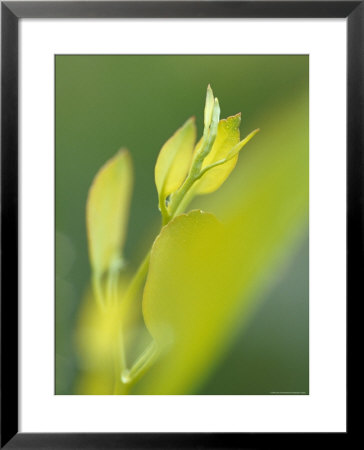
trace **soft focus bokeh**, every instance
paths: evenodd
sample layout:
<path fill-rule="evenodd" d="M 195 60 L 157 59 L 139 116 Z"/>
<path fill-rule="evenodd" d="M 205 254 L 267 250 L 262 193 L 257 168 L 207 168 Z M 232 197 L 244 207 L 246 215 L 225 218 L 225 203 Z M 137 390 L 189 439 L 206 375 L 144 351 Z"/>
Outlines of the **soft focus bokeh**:
<path fill-rule="evenodd" d="M 93 342 L 83 330 L 99 319 L 89 294 L 90 274 L 85 219 L 86 201 L 90 185 L 99 168 L 121 148 L 126 147 L 131 153 L 134 169 L 134 185 L 125 248 L 128 275 L 136 270 L 160 229 L 157 193 L 154 182 L 154 166 L 161 146 L 189 117 L 196 116 L 199 137 L 203 130 L 203 109 L 207 84 L 211 84 L 221 106 L 221 118 L 242 112 L 241 138 L 257 127 L 262 130 L 240 153 L 238 164 L 229 178 L 217 192 L 196 198 L 191 206 L 215 214 L 218 219 L 229 224 L 230 235 L 220 239 L 220 248 L 231 248 L 237 264 L 227 269 L 232 281 L 227 286 L 226 316 L 218 333 L 200 318 L 202 332 L 212 333 L 206 342 L 195 333 L 190 344 L 197 356 L 160 362 L 129 392 L 136 394 L 180 393 L 185 394 L 309 394 L 308 337 L 309 285 L 308 274 L 308 100 L 309 56 L 117 56 L 73 56 L 61 55 L 56 57 L 56 382 L 56 394 L 109 394 L 108 371 L 97 370 L 97 364 L 107 367 L 103 355 L 107 353 L 110 321 L 100 324 L 106 341 Z M 167 247 L 171 261 L 163 270 L 181 274 L 183 270 L 175 261 L 175 253 Z M 208 259 L 217 258 L 213 251 Z M 141 309 L 140 298 L 135 309 Z M 112 311 L 113 318 L 120 311 Z M 159 297 L 168 294 L 156 292 Z"/>

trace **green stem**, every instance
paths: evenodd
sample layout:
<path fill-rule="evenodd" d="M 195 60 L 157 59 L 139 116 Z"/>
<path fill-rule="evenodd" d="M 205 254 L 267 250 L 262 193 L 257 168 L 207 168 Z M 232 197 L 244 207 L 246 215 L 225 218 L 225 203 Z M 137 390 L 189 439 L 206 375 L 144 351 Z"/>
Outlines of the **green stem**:
<path fill-rule="evenodd" d="M 208 166 L 204 167 L 204 169 L 202 169 L 196 180 L 196 181 L 201 178 L 204 174 L 213 168 L 221 165 L 226 163 L 227 161 L 225 158 L 224 160 L 220 160 Z"/>
<path fill-rule="evenodd" d="M 130 283 L 128 288 L 125 294 L 124 303 L 125 301 L 125 310 L 128 311 L 132 303 L 147 275 L 149 267 L 150 256 L 151 254 L 151 249 L 150 249 L 142 262 Z"/>
<path fill-rule="evenodd" d="M 157 345 L 154 340 L 143 352 L 135 362 L 130 370 L 126 370 L 122 371 L 121 378 L 122 382 L 129 385 L 135 382 L 143 376 L 146 371 L 150 368 L 156 359 L 158 355 L 158 349 Z"/>
<path fill-rule="evenodd" d="M 114 395 L 125 394 L 126 390 L 125 386 L 121 385 L 120 380 L 120 373 L 127 368 L 124 339 L 123 332 L 123 323 L 121 320 L 120 327 L 118 337 L 116 340 L 116 347 L 114 350 L 114 386 L 113 393 Z M 108 295 L 108 301 L 109 305 L 116 305 L 118 301 L 118 269 L 114 269 L 109 272 L 107 289 Z"/>
<path fill-rule="evenodd" d="M 185 211 L 190 203 L 193 199 L 195 195 L 195 191 L 194 189 L 195 185 L 193 185 L 186 194 L 180 203 L 175 212 L 175 216 L 177 216 Z"/>
<path fill-rule="evenodd" d="M 123 321 L 121 321 L 120 326 L 118 344 L 119 342 L 119 347 L 117 347 L 119 353 L 120 361 L 120 367 L 118 367 L 118 383 L 120 380 L 120 371 L 125 370 L 123 369 L 127 367 L 126 356 L 124 339 L 123 330 Z M 114 271 L 114 275 L 112 278 L 112 287 L 111 285 L 112 291 L 111 289 L 112 297 L 112 304 L 116 304 L 118 300 L 118 279 L 117 272 L 115 273 Z"/>
<path fill-rule="evenodd" d="M 162 227 L 165 223 L 169 222 L 168 221 L 169 214 L 166 206 L 166 199 L 161 197 L 160 196 L 159 203 L 159 208 L 161 212 L 162 220 Z"/>
<path fill-rule="evenodd" d="M 180 190 L 178 190 L 173 198 L 173 201 L 170 208 L 168 220 L 162 224 L 166 224 L 175 217 L 178 207 L 195 181 L 195 175 L 191 172 L 181 187 Z"/>

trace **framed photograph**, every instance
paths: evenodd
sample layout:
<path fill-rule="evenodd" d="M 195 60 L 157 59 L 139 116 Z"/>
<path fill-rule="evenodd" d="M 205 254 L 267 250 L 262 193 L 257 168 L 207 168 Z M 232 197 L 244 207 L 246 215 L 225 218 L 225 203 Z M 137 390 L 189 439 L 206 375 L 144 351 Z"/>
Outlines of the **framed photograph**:
<path fill-rule="evenodd" d="M 271 442 L 292 447 L 295 440 L 321 436 L 348 439 L 347 406 L 347 301 L 361 294 L 363 215 L 363 4 L 359 2 L 262 1 L 30 2 L 7 1 L 1 4 L 2 75 L 1 159 L 1 446 L 5 448 L 237 448 L 271 446 Z"/>

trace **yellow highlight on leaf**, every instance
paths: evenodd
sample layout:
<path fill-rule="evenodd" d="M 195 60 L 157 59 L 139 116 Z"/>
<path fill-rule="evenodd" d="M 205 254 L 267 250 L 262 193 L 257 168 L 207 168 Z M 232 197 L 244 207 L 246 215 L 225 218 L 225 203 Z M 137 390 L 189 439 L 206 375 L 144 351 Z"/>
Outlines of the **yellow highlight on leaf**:
<path fill-rule="evenodd" d="M 178 189 L 186 177 L 189 169 L 193 150 L 196 139 L 196 127 L 194 118 L 189 118 L 182 127 L 177 130 L 174 134 L 163 146 L 158 156 L 155 168 L 155 181 L 159 196 L 159 203 L 163 208 L 166 197 Z"/>
<path fill-rule="evenodd" d="M 89 192 L 86 209 L 86 216 L 88 240 L 91 265 L 94 274 L 100 276 L 111 268 L 113 264 L 122 258 L 122 250 L 125 240 L 132 188 L 133 181 L 132 164 L 129 152 L 125 149 L 120 151 L 103 166 L 96 175 Z"/>
<path fill-rule="evenodd" d="M 203 164 L 202 169 L 214 163 L 226 158 L 232 148 L 238 144 L 240 139 L 240 133 L 239 129 L 241 120 L 241 115 L 240 113 L 225 119 L 220 120 L 218 127 L 217 136 L 211 151 L 205 159 Z M 221 186 L 228 177 L 234 168 L 238 158 L 238 154 L 225 163 L 210 170 L 204 174 L 200 180 L 196 182 L 196 186 L 194 190 L 195 194 L 205 194 L 213 192 Z M 196 147 L 196 151 L 201 144 L 199 143 Z"/>

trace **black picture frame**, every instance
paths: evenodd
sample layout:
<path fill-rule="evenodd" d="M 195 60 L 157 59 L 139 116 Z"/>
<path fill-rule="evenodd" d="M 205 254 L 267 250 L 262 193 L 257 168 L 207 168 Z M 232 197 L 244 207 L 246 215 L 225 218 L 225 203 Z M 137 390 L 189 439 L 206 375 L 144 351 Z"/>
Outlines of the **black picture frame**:
<path fill-rule="evenodd" d="M 363 210 L 364 100 L 364 1 L 146 1 L 42 2 L 4 1 L 1 5 L 1 193 L 1 448 L 18 449 L 37 449 L 166 448 L 247 448 L 270 447 L 277 444 L 284 447 L 296 448 L 296 442 L 303 446 L 313 439 L 318 444 L 329 436 L 324 433 L 137 433 L 59 433 L 18 433 L 18 272 L 18 185 L 19 181 L 18 168 L 18 56 L 19 52 L 18 23 L 21 18 L 247 18 L 347 18 L 347 255 L 347 301 L 362 298 L 363 248 Z M 345 446 L 349 435 L 349 426 L 346 433 L 335 433 L 335 440 Z"/>

